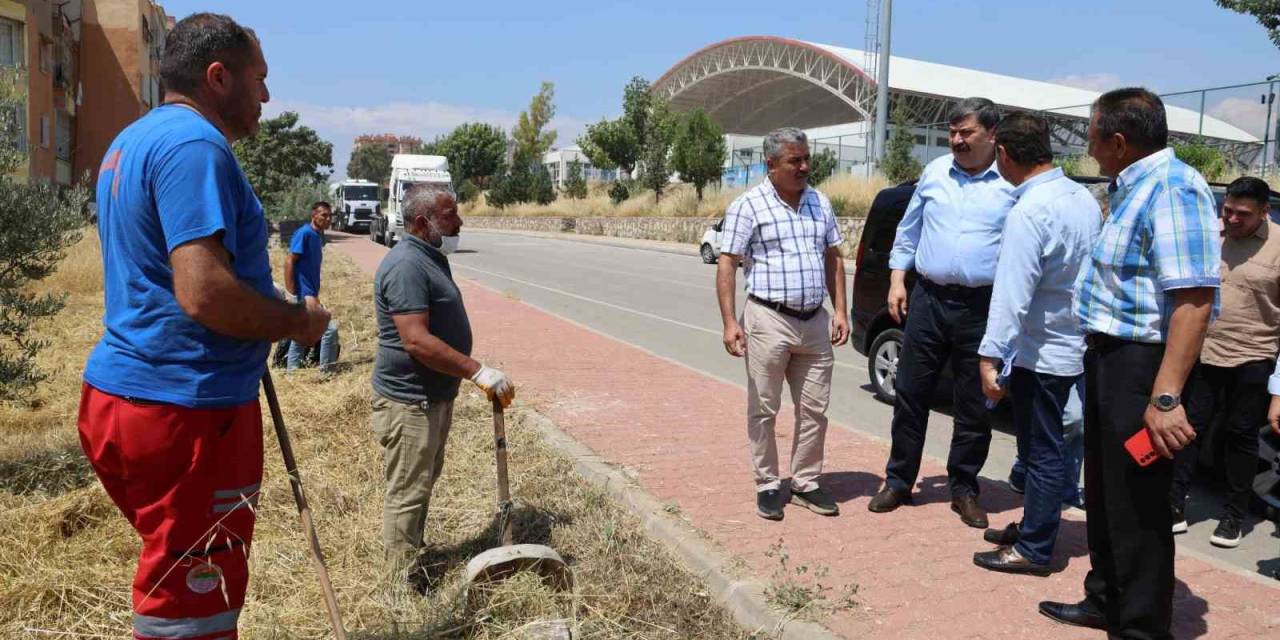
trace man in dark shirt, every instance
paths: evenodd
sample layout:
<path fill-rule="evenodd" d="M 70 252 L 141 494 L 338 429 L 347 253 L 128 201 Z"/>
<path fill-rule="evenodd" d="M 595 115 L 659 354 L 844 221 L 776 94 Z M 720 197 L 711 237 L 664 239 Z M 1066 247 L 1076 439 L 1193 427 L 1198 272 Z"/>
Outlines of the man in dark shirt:
<path fill-rule="evenodd" d="M 462 297 L 453 280 L 447 256 L 457 244 L 457 236 L 462 224 L 454 197 L 448 193 L 418 190 L 411 193 L 405 201 L 406 235 L 382 261 L 375 276 L 374 298 L 379 340 L 373 375 L 373 430 L 384 450 L 384 468 L 387 487 L 384 503 L 383 539 L 386 556 L 394 571 L 408 578 L 421 547 L 432 488 L 441 473 L 453 406 L 462 377 L 470 380 L 484 390 L 491 401 L 496 398 L 508 407 L 516 390 L 504 373 L 471 359 L 472 335 Z"/>

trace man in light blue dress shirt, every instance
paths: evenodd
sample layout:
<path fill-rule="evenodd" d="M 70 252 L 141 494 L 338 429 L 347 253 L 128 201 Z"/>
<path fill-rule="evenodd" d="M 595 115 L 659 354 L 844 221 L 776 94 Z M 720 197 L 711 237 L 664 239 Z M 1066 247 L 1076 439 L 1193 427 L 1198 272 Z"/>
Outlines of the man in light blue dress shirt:
<path fill-rule="evenodd" d="M 991 432 L 978 374 L 978 345 L 984 332 L 1005 217 L 1013 203 L 1012 186 L 1001 176 L 995 162 L 995 129 L 1000 114 L 990 99 L 972 98 L 961 101 L 950 113 L 950 144 L 953 153 L 928 163 L 899 226 L 890 258 L 891 282 L 887 308 L 895 321 L 906 324 L 895 384 L 896 397 L 892 431 L 892 446 L 883 489 L 868 503 L 870 512 L 889 512 L 908 502 L 918 475 L 931 402 L 942 367 L 951 359 L 954 373 L 954 432 L 947 466 L 952 507 L 969 527 L 985 528 L 988 523 L 985 511 L 978 504 L 978 475 L 988 455 Z M 911 269 L 919 273 L 920 279 L 907 300 L 906 278 Z"/>
<path fill-rule="evenodd" d="M 986 332 L 978 349 L 984 395 L 997 402 L 1009 391 L 1014 425 L 1027 470 L 1022 523 L 988 535 L 1000 547 L 973 555 L 977 566 L 996 571 L 1047 575 L 1060 521 L 1060 505 L 1068 477 L 1063 429 L 1063 412 L 1072 388 L 1082 374 L 1085 345 L 1072 305 L 1074 284 L 1098 237 L 1102 219 L 1100 206 L 1086 188 L 1067 178 L 1062 169 L 1054 167 L 1048 125 L 1044 119 L 1027 113 L 1013 113 L 1002 119 L 996 138 L 998 167 L 1014 188 L 1016 203 L 1008 214 L 996 272 Z M 998 379 L 1001 363 L 1012 364 L 1007 380 Z"/>

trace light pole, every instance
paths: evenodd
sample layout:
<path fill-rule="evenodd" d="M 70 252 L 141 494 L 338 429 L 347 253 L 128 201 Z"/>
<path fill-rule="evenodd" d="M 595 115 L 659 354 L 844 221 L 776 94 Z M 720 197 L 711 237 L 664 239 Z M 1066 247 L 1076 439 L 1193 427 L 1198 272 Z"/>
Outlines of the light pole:
<path fill-rule="evenodd" d="M 890 57 L 891 53 L 891 26 L 892 0 L 884 0 L 881 10 L 879 31 L 880 45 L 877 54 L 878 67 L 877 76 L 877 87 L 874 142 L 873 148 L 875 161 L 878 166 L 882 162 L 885 154 L 886 131 L 888 119 Z"/>
<path fill-rule="evenodd" d="M 1271 138 L 1272 116 L 1272 109 L 1275 97 L 1274 88 L 1275 81 L 1280 78 L 1280 74 L 1274 74 L 1267 77 L 1268 85 L 1267 93 L 1263 99 L 1267 106 L 1267 115 L 1264 127 L 1264 144 L 1262 152 L 1262 161 L 1261 174 L 1265 177 L 1267 173 L 1268 166 L 1270 158 L 1268 154 Z M 1280 129 L 1277 129 L 1277 144 L 1280 145 Z"/>

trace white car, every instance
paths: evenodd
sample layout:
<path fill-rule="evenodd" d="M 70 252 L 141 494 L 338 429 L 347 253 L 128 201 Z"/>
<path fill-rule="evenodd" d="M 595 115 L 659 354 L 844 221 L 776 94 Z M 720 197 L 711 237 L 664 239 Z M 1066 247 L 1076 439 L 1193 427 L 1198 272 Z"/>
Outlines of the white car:
<path fill-rule="evenodd" d="M 716 264 L 720 255 L 722 243 L 724 218 L 723 217 L 707 229 L 704 233 L 700 243 L 700 255 L 704 263 L 709 264 Z"/>

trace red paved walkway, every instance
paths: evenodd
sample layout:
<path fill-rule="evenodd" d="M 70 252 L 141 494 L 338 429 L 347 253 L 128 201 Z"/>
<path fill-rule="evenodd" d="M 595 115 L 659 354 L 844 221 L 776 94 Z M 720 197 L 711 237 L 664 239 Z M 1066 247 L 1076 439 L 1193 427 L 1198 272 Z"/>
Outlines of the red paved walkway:
<path fill-rule="evenodd" d="M 1065 570 L 1047 578 L 995 574 L 972 566 L 972 552 L 988 549 L 979 531 L 962 525 L 948 507 L 944 465 L 929 458 L 923 463 L 917 505 L 884 515 L 869 514 L 865 504 L 879 486 L 887 449 L 884 444 L 833 424 L 827 439 L 826 485 L 841 504 L 842 516 L 827 519 L 789 505 L 782 523 L 757 518 L 746 447 L 744 390 L 512 300 L 465 279 L 462 287 L 476 338 L 477 357 L 507 369 L 520 387 L 520 403 L 532 404 L 571 435 L 607 459 L 635 472 L 638 482 L 661 501 L 679 504 L 681 513 L 716 542 L 743 559 L 762 582 L 769 582 L 779 564 L 764 554 L 781 538 L 793 565 L 828 566 L 827 585 L 857 584 L 860 609 L 836 613 L 824 624 L 847 638 L 1098 638 L 1102 633 L 1057 625 L 1035 613 L 1041 599 L 1073 601 L 1081 597 L 1081 582 L 1088 565 L 1083 522 L 1065 520 L 1057 553 L 1070 560 Z M 1176 638 L 1280 638 L 1280 590 L 1182 554 L 1178 555 L 1174 634 Z M 1020 497 L 990 482 L 983 488 L 983 503 L 991 510 L 993 527 L 1019 518 Z M 372 273 L 383 249 L 365 241 L 336 244 Z M 790 427 L 779 419 L 780 451 L 790 451 Z"/>

